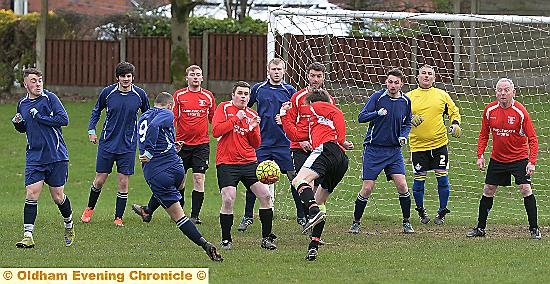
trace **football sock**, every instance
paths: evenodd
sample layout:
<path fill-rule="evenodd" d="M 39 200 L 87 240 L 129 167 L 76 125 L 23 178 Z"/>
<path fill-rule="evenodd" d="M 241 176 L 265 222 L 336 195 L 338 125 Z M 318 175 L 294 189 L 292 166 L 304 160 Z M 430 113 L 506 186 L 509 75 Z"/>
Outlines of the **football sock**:
<path fill-rule="evenodd" d="M 127 203 L 128 193 L 117 192 L 117 196 L 115 210 L 115 218 L 117 218 L 117 217 L 122 219 L 125 209 Z"/>
<path fill-rule="evenodd" d="M 537 209 L 536 200 L 534 194 L 532 194 L 524 198 L 524 204 L 528 218 L 529 225 L 530 229 L 537 228 L 538 226 L 537 213 Z"/>
<path fill-rule="evenodd" d="M 295 204 L 296 210 L 296 215 L 298 218 L 302 218 L 306 217 L 307 213 L 307 208 L 305 208 L 295 187 L 293 186 L 291 186 L 291 193 Z"/>
<path fill-rule="evenodd" d="M 253 218 L 253 214 L 256 197 L 256 196 L 249 188 L 247 191 L 246 189 L 245 205 L 245 209 L 244 216 L 246 217 Z"/>
<path fill-rule="evenodd" d="M 316 203 L 313 191 L 310 185 L 306 183 L 302 184 L 298 187 L 298 192 L 300 192 L 300 197 L 303 203 L 306 204 L 307 208 L 311 209 L 312 205 L 316 205 L 318 206 Z M 310 213 L 310 217 L 312 217 L 311 215 Z"/>
<path fill-rule="evenodd" d="M 234 215 L 232 214 L 226 214 L 220 213 L 220 222 L 222 233 L 222 240 L 227 240 L 232 241 L 231 234 L 231 228 L 233 224 Z"/>
<path fill-rule="evenodd" d="M 179 191 L 181 195 L 181 200 L 180 198 L 179 202 L 182 208 L 184 208 L 185 202 L 185 188 L 180 190 Z"/>
<path fill-rule="evenodd" d="M 73 227 L 72 216 L 72 210 L 70 201 L 68 197 L 69 196 L 64 195 L 64 198 L 61 204 L 57 204 L 59 210 L 64 220 L 65 228 L 71 228 Z"/>
<path fill-rule="evenodd" d="M 320 239 L 325 225 L 326 221 L 321 221 L 321 222 L 314 226 L 312 230 L 311 236 L 312 240 L 314 238 Z"/>
<path fill-rule="evenodd" d="M 94 209 L 97 203 L 99 197 L 101 193 L 101 188 L 97 188 L 92 184 L 90 188 L 90 191 L 88 203 L 88 206 L 90 209 Z"/>
<path fill-rule="evenodd" d="M 399 193 L 399 201 L 402 213 L 403 219 L 408 219 L 410 218 L 411 204 L 411 200 L 409 191 L 404 193 Z"/>
<path fill-rule="evenodd" d="M 449 200 L 450 192 L 450 186 L 448 176 L 446 172 L 444 173 L 440 173 L 436 172 L 435 174 L 438 184 L 438 188 L 439 204 L 440 204 L 438 213 L 445 208 L 446 208 Z"/>
<path fill-rule="evenodd" d="M 191 217 L 198 218 L 201 210 L 204 199 L 204 192 L 201 192 L 193 190 L 192 193 L 192 206 Z"/>
<path fill-rule="evenodd" d="M 414 175 L 413 188 L 413 195 L 415 202 L 417 208 L 423 208 L 424 206 L 423 202 L 424 202 L 425 181 L 426 177 L 425 175 Z"/>
<path fill-rule="evenodd" d="M 369 197 L 364 197 L 359 194 L 358 193 L 356 200 L 355 199 L 354 217 L 354 221 L 359 223 L 364 213 Z"/>
<path fill-rule="evenodd" d="M 199 246 L 203 246 L 206 242 L 206 241 L 196 227 L 189 219 L 187 215 L 176 221 L 176 225 L 183 233 L 185 235 L 192 241 Z"/>
<path fill-rule="evenodd" d="M 486 227 L 486 222 L 488 217 L 489 211 L 492 209 L 494 197 L 487 197 L 483 195 L 482 196 L 480 202 L 478 215 L 479 214 L 477 227 L 483 229 L 487 228 Z"/>
<path fill-rule="evenodd" d="M 27 199 L 25 200 L 24 213 L 24 235 L 27 236 L 32 236 L 33 231 L 34 229 L 34 225 L 37 215 L 37 200 L 33 200 Z"/>
<path fill-rule="evenodd" d="M 160 205 L 159 201 L 152 195 L 151 196 L 147 206 L 144 209 L 145 212 L 152 215 L 159 207 Z"/>
<path fill-rule="evenodd" d="M 272 208 L 271 208 L 267 208 L 269 209 L 259 209 L 259 215 L 262 226 L 262 237 L 264 238 L 268 236 L 272 233 L 273 210 Z"/>

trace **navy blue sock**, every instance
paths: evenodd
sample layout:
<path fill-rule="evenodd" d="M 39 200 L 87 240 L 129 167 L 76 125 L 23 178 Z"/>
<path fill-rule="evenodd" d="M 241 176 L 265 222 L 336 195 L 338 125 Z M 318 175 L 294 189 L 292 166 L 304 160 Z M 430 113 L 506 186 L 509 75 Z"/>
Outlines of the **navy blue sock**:
<path fill-rule="evenodd" d="M 151 215 L 159 208 L 160 204 L 158 200 L 157 200 L 152 194 L 148 203 L 147 208 L 145 208 L 146 213 L 151 214 Z"/>
<path fill-rule="evenodd" d="M 262 224 L 262 237 L 264 238 L 268 236 L 272 233 L 273 210 L 272 208 L 271 208 L 267 209 L 259 209 L 259 214 L 260 220 Z"/>
<path fill-rule="evenodd" d="M 294 186 L 291 186 L 291 193 L 295 204 L 296 210 L 296 214 L 298 218 L 304 218 L 307 214 L 307 210 L 305 210 L 304 205 L 302 202 L 298 193 Z"/>
<path fill-rule="evenodd" d="M 232 241 L 231 234 L 231 228 L 233 224 L 234 216 L 233 214 L 224 214 L 220 213 L 220 223 L 222 234 L 222 240 L 227 240 Z"/>
<path fill-rule="evenodd" d="M 438 212 L 439 214 L 445 207 L 446 209 L 449 200 L 450 192 L 450 186 L 448 176 L 446 173 L 442 174 L 440 173 L 436 173 L 436 177 L 438 184 L 438 190 L 439 204 L 440 204 Z"/>
<path fill-rule="evenodd" d="M 410 193 L 408 192 L 404 193 L 399 193 L 399 200 L 402 213 L 403 219 L 410 219 L 411 203 Z"/>
<path fill-rule="evenodd" d="M 99 197 L 101 193 L 101 188 L 97 188 L 92 184 L 90 188 L 90 191 L 88 203 L 88 206 L 90 209 L 94 209 L 97 203 Z"/>
<path fill-rule="evenodd" d="M 191 223 L 187 215 L 176 221 L 176 226 L 192 241 L 199 246 L 203 246 L 206 242 L 206 241 L 202 235 L 195 226 L 192 221 Z"/>
<path fill-rule="evenodd" d="M 254 193 L 249 189 L 246 192 L 245 205 L 245 209 L 244 216 L 251 218 L 253 218 L 253 214 L 256 197 Z"/>
<path fill-rule="evenodd" d="M 32 234 L 32 233 L 34 229 L 34 225 L 37 215 L 37 200 L 33 200 L 27 199 L 25 200 L 24 213 L 24 232 Z"/>
<path fill-rule="evenodd" d="M 201 210 L 204 199 L 204 192 L 200 192 L 193 190 L 192 193 L 192 206 L 191 217 L 198 218 Z"/>
<path fill-rule="evenodd" d="M 423 202 L 424 202 L 425 182 L 425 176 L 421 176 L 419 177 L 415 176 L 415 178 L 413 182 L 413 195 L 415 202 L 417 208 L 423 208 L 424 206 Z"/>
<path fill-rule="evenodd" d="M 354 221 L 359 223 L 364 213 L 369 197 L 364 197 L 359 194 L 358 193 L 356 200 L 355 199 L 354 217 Z"/>
<path fill-rule="evenodd" d="M 185 188 L 181 190 L 179 190 L 179 191 L 181 195 L 181 200 L 180 198 L 179 202 L 182 208 L 184 208 L 185 202 Z"/>
<path fill-rule="evenodd" d="M 72 214 L 72 210 L 70 201 L 68 197 L 69 196 L 64 195 L 64 199 L 61 204 L 57 204 L 59 210 L 61 214 L 64 218 L 70 218 Z"/>
<path fill-rule="evenodd" d="M 117 192 L 117 196 L 115 210 L 115 218 L 122 218 L 124 214 L 125 208 L 127 203 L 128 193 Z"/>

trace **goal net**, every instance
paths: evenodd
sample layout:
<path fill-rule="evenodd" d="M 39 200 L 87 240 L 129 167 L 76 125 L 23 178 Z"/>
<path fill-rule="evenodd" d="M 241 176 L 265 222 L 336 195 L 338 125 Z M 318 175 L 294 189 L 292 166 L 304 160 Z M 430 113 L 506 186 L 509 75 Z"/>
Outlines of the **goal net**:
<path fill-rule="evenodd" d="M 403 92 L 417 88 L 416 79 L 418 68 L 425 64 L 434 65 L 436 72 L 436 86 L 449 93 L 459 108 L 462 116 L 463 137 L 456 139 L 449 136 L 449 148 L 451 195 L 449 203 L 452 218 L 475 225 L 485 174 L 476 167 L 476 146 L 484 106 L 495 99 L 494 86 L 499 78 L 506 77 L 514 81 L 517 93 L 516 99 L 526 106 L 532 117 L 539 139 L 539 152 L 537 168 L 532 180 L 539 208 L 539 219 L 547 219 L 550 215 L 548 208 L 550 176 L 549 167 L 549 140 L 550 99 L 548 92 L 550 88 L 550 18 L 539 17 L 397 13 L 336 10 L 319 12 L 300 9 L 273 9 L 270 14 L 268 41 L 268 58 L 279 57 L 287 62 L 287 81 L 299 90 L 307 85 L 306 68 L 312 61 L 322 62 L 327 67 L 325 87 L 336 99 L 339 106 L 346 114 L 348 139 L 356 145 L 356 149 L 348 152 L 350 162 L 347 174 L 330 198 L 327 208 L 330 215 L 347 216 L 351 219 L 356 196 L 361 187 L 362 145 L 368 124 L 358 124 L 357 115 L 371 94 L 383 87 L 386 71 L 397 66 L 403 70 L 407 77 Z M 523 199 L 516 185 L 508 187 L 499 187 L 489 219 L 512 224 L 527 224 Z M 386 181 L 383 172 L 378 179 L 364 215 L 396 217 L 401 216 L 395 184 Z M 277 186 L 276 212 L 291 217 L 296 215 L 288 188 L 288 181 L 283 178 Z M 438 209 L 437 182 L 431 171 L 426 182 L 425 205 L 432 218 Z M 407 146 L 403 151 L 407 165 L 407 177 L 412 199 L 412 169 L 409 150 Z M 484 154 L 489 161 L 491 147 Z M 411 217 L 416 219 L 416 212 L 412 209 Z"/>

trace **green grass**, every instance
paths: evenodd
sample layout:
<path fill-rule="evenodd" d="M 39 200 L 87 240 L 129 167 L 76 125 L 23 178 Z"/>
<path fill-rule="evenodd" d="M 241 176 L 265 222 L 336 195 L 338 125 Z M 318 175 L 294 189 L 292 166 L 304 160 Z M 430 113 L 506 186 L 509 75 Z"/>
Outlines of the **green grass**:
<path fill-rule="evenodd" d="M 24 162 L 25 136 L 16 132 L 10 122 L 16 105 L 0 105 L 1 136 L 0 191 L 0 238 L 3 242 L 1 248 L 0 267 L 209 267 L 211 283 L 299 283 L 312 283 L 319 279 L 324 283 L 400 283 L 405 282 L 452 283 L 477 282 L 498 283 L 539 282 L 550 277 L 548 255 L 550 251 L 547 222 L 548 208 L 545 186 L 548 179 L 546 160 L 548 155 L 546 141 L 541 140 L 541 156 L 535 181 L 537 189 L 543 237 L 540 242 L 529 240 L 521 197 L 515 188 L 504 189 L 495 201 L 486 239 L 469 240 L 463 235 L 474 222 L 484 174 L 475 170 L 475 146 L 481 110 L 485 101 L 461 101 L 460 106 L 464 111 L 463 125 L 465 137 L 451 141 L 453 169 L 450 180 L 454 186 L 451 207 L 453 211 L 444 226 L 421 225 L 415 217 L 412 223 L 418 233 L 411 235 L 401 235 L 398 202 L 393 184 L 380 180 L 364 217 L 362 234 L 347 235 L 354 198 L 360 185 L 359 175 L 360 149 L 349 153 L 352 161 L 348 175 L 331 200 L 329 206 L 329 217 L 323 237 L 329 244 L 321 248 L 318 262 L 309 263 L 304 260 L 308 241 L 300 232 L 292 214 L 292 204 L 286 191 L 278 190 L 279 198 L 275 212 L 274 231 L 279 237 L 277 251 L 265 251 L 260 248 L 260 227 L 258 218 L 246 233 L 237 232 L 236 228 L 243 209 L 244 191 L 239 189 L 235 208 L 234 249 L 223 253 L 226 260 L 222 263 L 214 263 L 179 231 L 164 212 L 158 211 L 150 224 L 145 224 L 127 208 L 124 228 L 115 228 L 112 223 L 116 190 L 115 180 L 111 176 L 105 186 L 91 224 L 76 223 L 76 244 L 66 249 L 63 244 L 61 217 L 46 189 L 40 198 L 35 233 L 36 248 L 27 250 L 16 249 L 14 244 L 22 237 L 23 205 L 25 196 L 24 183 Z M 72 202 L 74 219 L 78 220 L 86 204 L 90 185 L 94 176 L 96 147 L 88 142 L 86 128 L 93 103 L 65 103 L 71 122 L 64 132 L 71 159 L 66 192 Z M 205 204 L 201 216 L 204 222 L 199 228 L 208 240 L 219 244 L 220 234 L 218 216 L 220 200 L 215 177 L 215 169 L 211 168 L 207 173 Z M 130 180 L 129 203 L 146 203 L 150 194 L 139 168 Z M 548 137 L 549 129 L 546 125 L 549 104 L 533 101 L 528 108 L 533 110 L 539 136 Z M 361 148 L 365 127 L 350 122 L 348 130 L 357 148 Z M 343 106 L 350 121 L 355 118 L 363 103 L 353 106 Z M 427 193 L 427 203 L 435 212 L 436 202 L 435 191 Z"/>

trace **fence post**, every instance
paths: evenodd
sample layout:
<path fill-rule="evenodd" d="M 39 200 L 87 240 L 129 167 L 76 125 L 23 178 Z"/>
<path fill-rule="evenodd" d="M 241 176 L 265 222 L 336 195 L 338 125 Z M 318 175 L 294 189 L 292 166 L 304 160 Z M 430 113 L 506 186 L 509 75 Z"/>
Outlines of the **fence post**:
<path fill-rule="evenodd" d="M 124 32 L 121 36 L 119 49 L 120 57 L 120 62 L 126 61 L 126 56 L 127 44 L 126 35 Z"/>
<path fill-rule="evenodd" d="M 202 36 L 202 48 L 201 65 L 203 76 L 204 77 L 206 82 L 202 82 L 205 84 L 205 88 L 209 90 L 209 71 L 208 67 L 209 49 L 208 44 L 209 32 L 205 31 Z"/>

